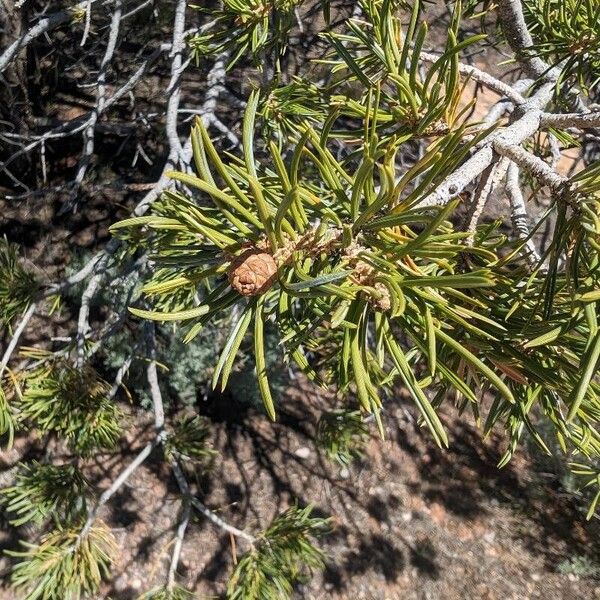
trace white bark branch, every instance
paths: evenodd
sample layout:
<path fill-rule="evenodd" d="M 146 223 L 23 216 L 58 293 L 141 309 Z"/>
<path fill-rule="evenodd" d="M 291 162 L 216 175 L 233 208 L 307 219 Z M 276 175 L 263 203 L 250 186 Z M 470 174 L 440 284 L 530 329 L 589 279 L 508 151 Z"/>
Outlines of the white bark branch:
<path fill-rule="evenodd" d="M 537 79 L 545 76 L 554 80 L 558 75 L 558 70 L 553 68 L 540 58 L 532 55 L 530 51 L 533 46 L 533 40 L 525 22 L 521 0 L 498 0 L 498 15 L 507 40 L 517 59 L 529 76 Z"/>
<path fill-rule="evenodd" d="M 539 129 L 542 112 L 541 107 L 543 107 L 552 99 L 554 84 L 545 84 L 524 104 L 519 106 L 522 116 L 513 123 L 504 129 L 495 131 L 482 140 L 472 156 L 449 176 L 430 194 L 420 202 L 419 206 L 443 205 L 454 198 L 482 173 L 492 162 L 494 158 L 493 144 L 497 141 L 504 146 L 517 146 L 534 134 Z"/>
<path fill-rule="evenodd" d="M 20 338 L 28 324 L 34 314 L 37 307 L 37 303 L 32 303 L 19 319 L 19 323 L 13 334 L 0 363 L 0 380 L 20 339 Z"/>
<path fill-rule="evenodd" d="M 88 513 L 88 517 L 78 537 L 75 549 L 90 531 L 97 516 L 99 511 L 121 487 L 126 481 L 135 471 L 150 455 L 153 450 L 161 441 L 161 437 L 157 436 L 154 440 L 145 445 L 135 458 L 119 475 L 113 482 L 110 487 L 103 492 L 94 507 Z"/>
<path fill-rule="evenodd" d="M 487 176 L 482 177 L 476 190 L 474 196 L 471 209 L 467 215 L 466 226 L 466 231 L 470 234 L 466 241 L 469 245 L 473 244 L 475 231 L 483 213 L 485 207 L 490 197 L 498 188 L 505 178 L 509 164 L 509 159 L 503 158 L 494 163 L 486 170 Z"/>
<path fill-rule="evenodd" d="M 541 117 L 541 127 L 546 128 L 551 127 L 564 129 L 572 127 L 582 129 L 600 127 L 600 112 L 595 112 L 558 114 L 544 113 Z"/>
<path fill-rule="evenodd" d="M 175 585 L 175 577 L 181 554 L 185 533 L 189 523 L 191 515 L 191 505 L 189 497 L 184 497 L 182 501 L 182 510 L 181 519 L 177 529 L 172 555 L 167 577 L 167 590 L 172 590 Z"/>
<path fill-rule="evenodd" d="M 494 141 L 494 150 L 500 154 L 510 159 L 520 167 L 530 172 L 531 174 L 553 190 L 557 192 L 563 190 L 568 183 L 570 179 L 559 174 L 553 170 L 551 166 L 538 157 L 519 146 L 515 145 L 508 145 L 504 144 L 500 141 Z"/>
<path fill-rule="evenodd" d="M 13 42 L 0 56 L 0 73 L 4 71 L 19 52 L 35 39 L 41 35 L 63 24 L 72 19 L 75 11 L 85 10 L 89 2 L 93 3 L 99 0 L 84 0 L 70 8 L 50 15 L 42 18 L 24 34 L 18 39 Z"/>
<path fill-rule="evenodd" d="M 516 164 L 511 162 L 508 168 L 506 183 L 505 188 L 509 199 L 511 210 L 511 218 L 515 234 L 518 240 L 524 243 L 525 253 L 526 258 L 530 266 L 534 268 L 538 265 L 541 260 L 534 243 L 531 239 L 531 233 L 528 220 L 529 221 L 524 198 L 521 189 L 519 178 L 519 168 Z"/>
<path fill-rule="evenodd" d="M 71 194 L 76 194 L 79 187 L 82 183 L 92 158 L 94 151 L 94 139 L 96 124 L 100 115 L 103 111 L 106 100 L 106 76 L 108 68 L 113 58 L 117 45 L 122 14 L 122 0 L 115 0 L 115 6 L 111 21 L 107 46 L 103 57 L 100 66 L 96 84 L 97 89 L 96 96 L 96 105 L 89 118 L 83 134 L 83 154 L 80 160 L 78 170 L 75 179 L 75 186 Z"/>

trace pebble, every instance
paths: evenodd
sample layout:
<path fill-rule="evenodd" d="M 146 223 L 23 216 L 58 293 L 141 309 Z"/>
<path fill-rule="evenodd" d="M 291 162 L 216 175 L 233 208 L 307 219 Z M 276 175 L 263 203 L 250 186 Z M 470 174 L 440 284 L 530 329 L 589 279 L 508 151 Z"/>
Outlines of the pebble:
<path fill-rule="evenodd" d="M 140 590 L 142 587 L 142 583 L 141 579 L 137 578 L 133 578 L 130 583 L 130 587 L 135 590 Z"/>
<path fill-rule="evenodd" d="M 339 475 L 341 479 L 349 479 L 350 475 L 350 472 L 348 468 L 346 467 L 344 467 L 340 470 Z"/>
<path fill-rule="evenodd" d="M 307 459 L 310 455 L 311 453 L 309 448 L 305 446 L 304 446 L 297 449 L 294 454 L 299 458 L 303 459 Z"/>
<path fill-rule="evenodd" d="M 483 536 L 484 541 L 488 543 L 493 543 L 496 535 L 494 531 L 487 531 Z"/>
<path fill-rule="evenodd" d="M 127 587 L 128 583 L 127 578 L 124 574 L 117 577 L 114 581 L 114 589 L 119 592 L 124 591 Z"/>

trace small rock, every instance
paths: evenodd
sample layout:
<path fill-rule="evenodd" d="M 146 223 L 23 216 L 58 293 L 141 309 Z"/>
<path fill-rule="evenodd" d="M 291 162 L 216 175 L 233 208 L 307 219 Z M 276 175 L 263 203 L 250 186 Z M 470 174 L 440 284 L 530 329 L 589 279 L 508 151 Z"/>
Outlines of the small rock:
<path fill-rule="evenodd" d="M 430 505 L 430 516 L 433 521 L 439 525 L 443 524 L 445 522 L 447 514 L 445 509 L 440 503 L 435 502 Z"/>
<path fill-rule="evenodd" d="M 533 581 L 537 582 L 541 580 L 541 575 L 538 573 L 532 573 L 530 576 Z"/>
<path fill-rule="evenodd" d="M 483 540 L 488 543 L 493 543 L 495 539 L 495 532 L 493 531 L 488 531 L 490 532 L 486 532 L 483 536 Z"/>
<path fill-rule="evenodd" d="M 409 511 L 401 513 L 401 517 L 404 522 L 409 522 L 412 520 L 412 516 L 413 516 L 411 511 Z"/>
<path fill-rule="evenodd" d="M 127 577 L 123 574 L 118 577 L 114 580 L 114 587 L 115 591 L 120 592 L 125 590 L 128 586 Z"/>
<path fill-rule="evenodd" d="M 308 447 L 304 446 L 297 449 L 294 454 L 299 458 L 303 459 L 307 459 L 310 455 L 310 450 Z"/>
<path fill-rule="evenodd" d="M 349 479 L 350 475 L 350 472 L 348 468 L 346 467 L 344 467 L 340 470 L 339 475 L 341 479 Z"/>
<path fill-rule="evenodd" d="M 142 587 L 142 583 L 141 579 L 137 578 L 133 578 L 130 583 L 130 587 L 134 590 L 140 590 Z"/>

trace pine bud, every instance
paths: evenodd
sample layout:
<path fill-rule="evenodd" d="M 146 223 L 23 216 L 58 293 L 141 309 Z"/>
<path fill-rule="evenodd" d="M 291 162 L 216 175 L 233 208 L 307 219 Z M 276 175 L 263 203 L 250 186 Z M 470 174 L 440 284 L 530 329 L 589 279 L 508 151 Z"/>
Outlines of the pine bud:
<path fill-rule="evenodd" d="M 275 281 L 277 274 L 277 265 L 272 255 L 257 248 L 250 248 L 235 258 L 232 263 L 229 270 L 228 275 L 231 286 L 243 296 L 254 296 L 263 293 L 269 289 Z"/>

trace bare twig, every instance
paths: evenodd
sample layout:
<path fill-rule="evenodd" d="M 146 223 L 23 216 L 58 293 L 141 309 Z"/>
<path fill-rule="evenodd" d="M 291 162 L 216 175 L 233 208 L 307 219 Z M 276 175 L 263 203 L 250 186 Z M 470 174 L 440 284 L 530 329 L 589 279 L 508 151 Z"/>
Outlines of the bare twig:
<path fill-rule="evenodd" d="M 21 50 L 38 37 L 72 19 L 75 12 L 86 9 L 88 5 L 99 0 L 84 0 L 72 7 L 47 16 L 40 19 L 34 26 L 29 29 L 18 39 L 13 42 L 0 56 L 0 73 L 4 71 Z"/>
<path fill-rule="evenodd" d="M 184 499 L 189 498 L 192 505 L 214 524 L 235 536 L 240 537 L 252 544 L 257 540 L 253 536 L 227 523 L 215 514 L 196 498 L 192 496 L 190 488 L 183 472 L 176 459 L 172 459 L 171 464 L 172 468 Z M 149 384 L 155 417 L 155 427 L 163 442 L 166 440 L 166 433 L 164 430 L 164 406 L 157 373 L 155 356 L 154 327 L 151 322 L 147 330 L 150 345 L 151 357 L 147 371 L 147 379 Z"/>
<path fill-rule="evenodd" d="M 87 519 L 79 535 L 74 549 L 77 547 L 90 531 L 97 516 L 99 511 L 121 487 L 135 471 L 148 458 L 155 447 L 160 444 L 162 440 L 162 436 L 157 436 L 155 439 L 145 445 L 135 458 L 119 475 L 113 482 L 110 487 L 103 492 L 96 503 L 94 508 L 89 511 Z"/>
<path fill-rule="evenodd" d="M 27 138 L 32 140 L 30 143 L 20 149 L 0 164 L 0 168 L 6 171 L 6 168 L 19 157 L 27 154 L 45 142 L 51 140 L 62 139 L 69 136 L 74 135 L 84 130 L 90 124 L 91 113 L 83 116 L 75 118 L 67 122 L 61 124 L 57 127 L 39 136 Z M 163 44 L 152 53 L 121 88 L 105 101 L 101 110 L 98 110 L 98 116 L 109 108 L 121 98 L 131 91 L 150 67 L 163 52 L 170 50 L 172 44 Z"/>
<path fill-rule="evenodd" d="M 172 464 L 173 471 L 181 492 L 185 498 L 189 496 L 192 506 L 211 522 L 228 533 L 245 540 L 252 545 L 256 544 L 257 538 L 248 533 L 229 524 L 219 517 L 202 503 L 199 499 L 192 495 L 189 485 L 182 470 L 177 461 L 173 461 Z"/>
<path fill-rule="evenodd" d="M 516 105 L 524 104 L 526 100 L 518 90 L 511 86 L 485 72 L 473 66 L 459 62 L 458 69 L 461 74 L 471 77 L 475 81 L 480 83 L 502 96 L 504 96 Z M 436 62 L 441 56 L 426 52 L 420 52 L 419 57 L 430 63 Z"/>
<path fill-rule="evenodd" d="M 31 303 L 30 305 L 20 318 L 18 325 L 15 330 L 0 362 L 0 379 L 3 374 L 7 366 L 14 351 L 17 346 L 21 336 L 35 312 L 37 305 L 36 303 Z"/>
<path fill-rule="evenodd" d="M 183 148 L 179 139 L 177 129 L 177 114 L 181 97 L 181 76 L 188 63 L 183 61 L 183 55 L 185 48 L 185 15 L 187 4 L 187 0 L 177 0 L 174 17 L 172 46 L 170 55 L 171 61 L 171 78 L 166 93 L 168 97 L 166 131 L 170 149 L 168 163 L 175 164 L 180 160 L 185 164 L 185 158 Z"/>
<path fill-rule="evenodd" d="M 77 355 L 76 363 L 79 368 L 84 364 L 85 358 L 85 342 L 87 334 L 90 329 L 89 321 L 90 305 L 104 277 L 106 271 L 102 270 L 94 275 L 90 280 L 83 293 L 81 299 L 81 303 L 78 316 L 77 341 Z"/>
<path fill-rule="evenodd" d="M 191 503 L 189 497 L 183 496 L 182 503 L 181 518 L 178 526 L 167 578 L 167 589 L 172 590 L 175 585 L 175 577 L 181 554 L 185 533 L 189 523 L 191 515 Z"/>
<path fill-rule="evenodd" d="M 148 363 L 147 372 L 147 380 L 150 388 L 150 392 L 152 400 L 155 420 L 155 430 L 159 433 L 163 432 L 165 419 L 164 412 L 164 408 L 161 391 L 159 385 L 157 370 L 156 353 L 156 346 L 155 327 L 153 322 L 147 322 L 145 328 L 149 354 L 150 359 Z"/>
<path fill-rule="evenodd" d="M 519 178 L 519 168 L 516 164 L 511 162 L 508 168 L 505 188 L 509 199 L 511 210 L 511 218 L 513 226 L 517 239 L 524 242 L 524 247 L 527 249 L 526 256 L 530 266 L 534 267 L 538 265 L 540 261 L 540 257 L 532 240 L 524 198 L 521 189 Z"/>
<path fill-rule="evenodd" d="M 87 0 L 85 11 L 85 21 L 84 30 L 80 44 L 82 46 L 84 46 L 88 38 L 91 26 L 92 1 L 93 0 Z"/>
<path fill-rule="evenodd" d="M 498 0 L 498 15 L 506 38 L 520 64 L 522 65 L 529 76 L 537 79 L 544 76 L 555 80 L 558 75 L 558 70 L 550 66 L 540 58 L 532 54 L 530 51 L 533 46 L 533 41 L 526 24 L 523 12 L 521 0 Z"/>
<path fill-rule="evenodd" d="M 96 105 L 89 118 L 83 136 L 83 154 L 80 160 L 78 170 L 75 179 L 75 185 L 72 191 L 72 195 L 76 194 L 79 187 L 83 181 L 94 152 L 94 137 L 96 124 L 100 115 L 104 109 L 106 98 L 106 76 L 109 64 L 112 61 L 117 44 L 122 14 L 122 0 L 115 0 L 115 6 L 111 21 L 109 36 L 107 46 L 101 62 L 96 82 L 97 90 Z"/>
<path fill-rule="evenodd" d="M 469 234 L 467 241 L 468 244 L 473 244 L 475 232 L 484 209 L 491 195 L 497 190 L 504 179 L 509 165 L 509 159 L 502 158 L 491 165 L 486 170 L 478 185 L 473 198 L 472 205 L 467 215 L 466 222 L 466 230 Z"/>

